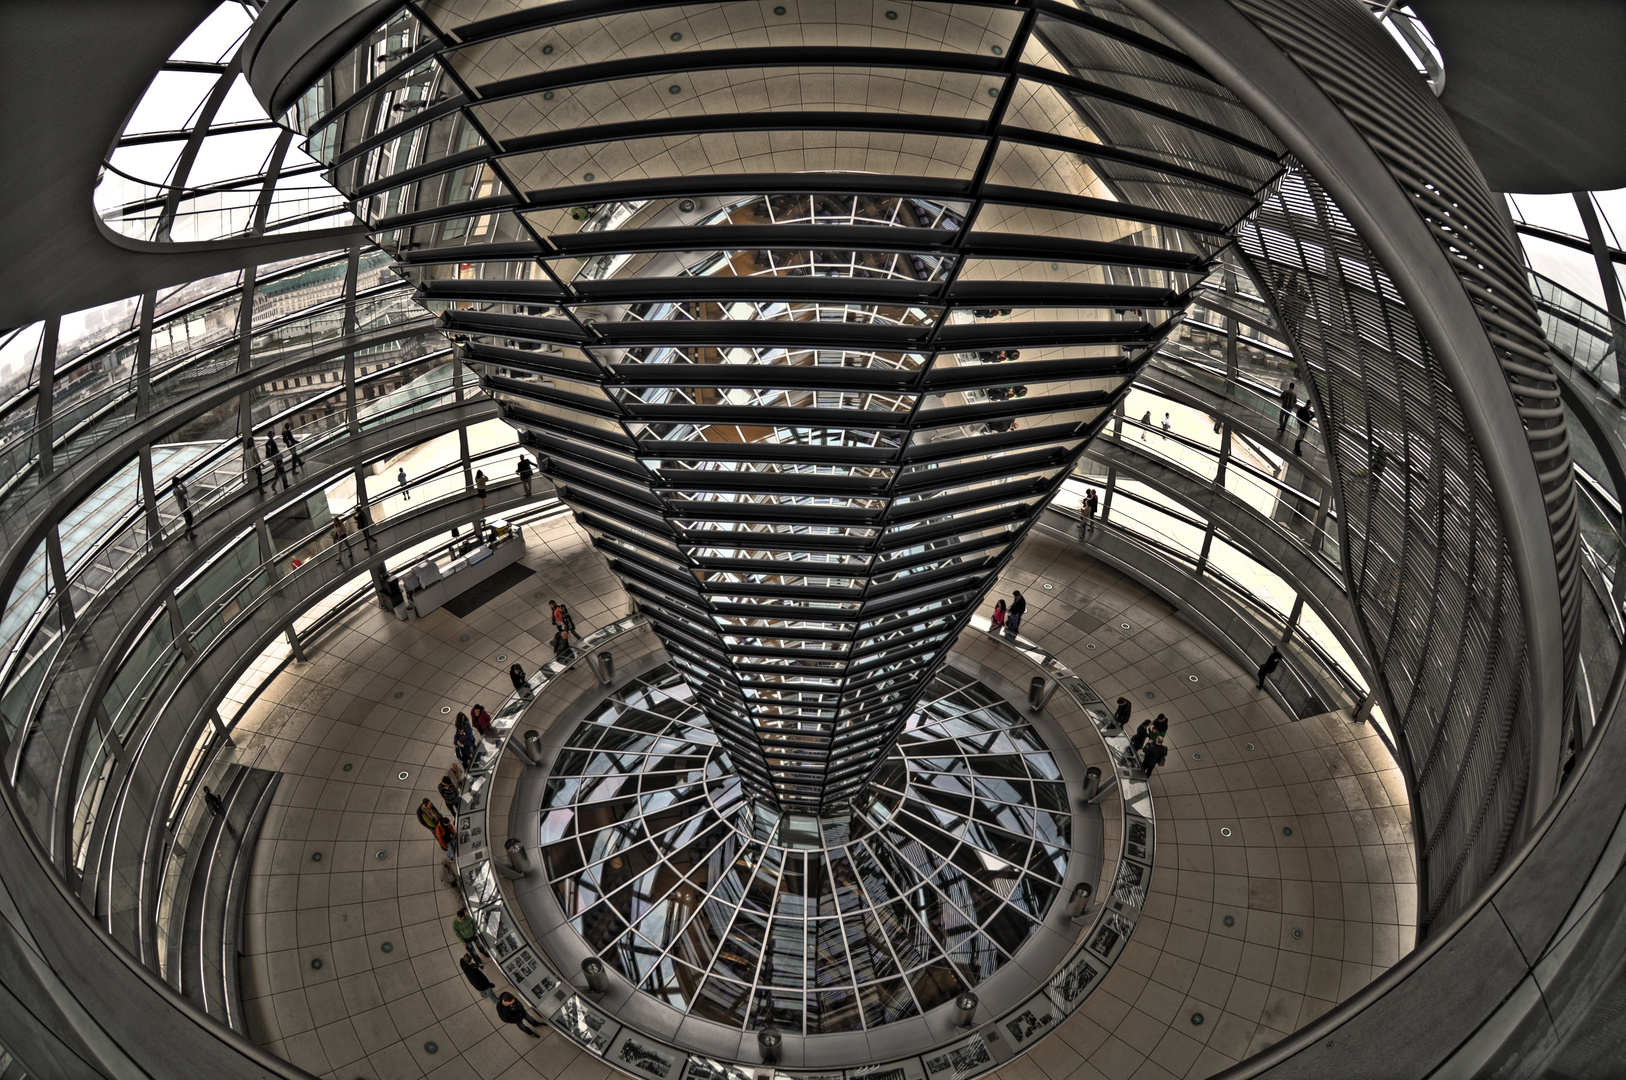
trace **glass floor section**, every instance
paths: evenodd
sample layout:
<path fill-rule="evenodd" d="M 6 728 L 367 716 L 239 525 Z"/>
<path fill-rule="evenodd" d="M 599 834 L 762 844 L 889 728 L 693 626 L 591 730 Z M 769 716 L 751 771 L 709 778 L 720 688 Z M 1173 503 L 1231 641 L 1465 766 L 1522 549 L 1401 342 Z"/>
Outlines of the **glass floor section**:
<path fill-rule="evenodd" d="M 1061 890 L 1071 848 L 1071 818 L 1062 775 L 1043 740 L 1013 705 L 969 676 L 947 667 L 937 675 L 865 795 L 840 816 L 784 815 L 748 798 L 687 684 L 668 663 L 616 690 L 569 738 L 551 770 L 540 813 L 544 870 L 565 916 L 589 947 L 642 991 L 679 1010 L 727 1025 L 807 1035 L 865 1030 L 927 1012 L 997 972 L 1032 935 Z"/>

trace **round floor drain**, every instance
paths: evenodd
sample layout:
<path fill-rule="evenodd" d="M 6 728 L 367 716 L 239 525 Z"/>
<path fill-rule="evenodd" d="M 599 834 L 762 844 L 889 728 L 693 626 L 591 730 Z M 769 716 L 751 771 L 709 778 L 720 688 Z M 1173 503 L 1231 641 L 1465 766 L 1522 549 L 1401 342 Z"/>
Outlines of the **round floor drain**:
<path fill-rule="evenodd" d="M 506 654 L 499 654 L 496 659 L 498 663 L 502 663 L 507 662 L 508 658 Z"/>
<path fill-rule="evenodd" d="M 404 697 L 404 692 L 400 691 L 396 691 L 393 695 L 395 699 L 400 699 Z"/>
<path fill-rule="evenodd" d="M 469 635 L 464 634 L 459 636 L 459 642 L 467 642 L 469 639 Z"/>
<path fill-rule="evenodd" d="M 1085 647 L 1089 650 L 1096 650 L 1096 645 L 1092 643 L 1087 643 Z"/>
<path fill-rule="evenodd" d="M 431 1040 L 424 1043 L 424 1048 L 427 1053 L 432 1054 L 437 1054 L 439 1050 L 439 1047 L 437 1042 Z"/>
<path fill-rule="evenodd" d="M 1194 675 L 1188 675 L 1188 681 L 1195 683 L 1199 681 L 1198 677 Z"/>
<path fill-rule="evenodd" d="M 1190 1018 L 1190 1022 L 1195 1026 L 1201 1026 L 1204 1022 L 1205 1019 L 1203 1014 L 1199 1012 L 1194 1012 Z"/>
<path fill-rule="evenodd" d="M 440 710 L 443 715 L 449 715 L 451 712 L 451 706 L 442 706 L 441 710 Z"/>
<path fill-rule="evenodd" d="M 1223 924 L 1227 927 L 1233 927 L 1235 924 L 1235 917 L 1228 915 L 1223 918 Z"/>
<path fill-rule="evenodd" d="M 1194 752 L 1192 755 L 1193 759 L 1199 761 L 1203 760 L 1203 755 L 1199 752 Z"/>
<path fill-rule="evenodd" d="M 321 851 L 317 851 L 312 853 L 311 860 L 314 862 L 318 862 L 322 861 L 323 855 Z"/>
<path fill-rule="evenodd" d="M 1126 622 L 1120 624 L 1120 629 L 1127 630 L 1131 629 L 1131 625 Z"/>
<path fill-rule="evenodd" d="M 387 857 L 387 851 L 384 849 L 380 849 L 375 852 L 375 859 L 381 861 L 385 860 Z"/>
<path fill-rule="evenodd" d="M 1046 590 L 1052 590 L 1054 585 L 1048 584 L 1043 584 L 1042 588 Z"/>
<path fill-rule="evenodd" d="M 1286 827 L 1284 826 L 1282 830 L 1282 834 L 1289 837 L 1293 835 L 1293 831 L 1291 827 Z"/>
<path fill-rule="evenodd" d="M 347 772 L 352 771 L 353 767 L 353 763 L 346 763 L 343 767 L 343 771 Z"/>
<path fill-rule="evenodd" d="M 310 967 L 314 970 L 320 970 L 323 966 L 323 962 L 319 957 L 310 961 Z"/>
<path fill-rule="evenodd" d="M 1302 929 L 1296 927 L 1291 930 L 1293 939 L 1302 939 L 1303 935 Z"/>
<path fill-rule="evenodd" d="M 398 773 L 398 778 L 402 780 L 407 780 L 409 777 L 409 772 L 404 770 Z"/>
<path fill-rule="evenodd" d="M 1250 742 L 1245 744 L 1245 749 L 1249 751 L 1255 750 L 1255 745 Z"/>
<path fill-rule="evenodd" d="M 1222 827 L 1220 831 L 1222 836 L 1228 837 L 1232 835 L 1232 830 L 1228 827 Z"/>
<path fill-rule="evenodd" d="M 381 944 L 380 948 L 383 953 L 393 953 L 393 943 L 386 941 Z"/>
<path fill-rule="evenodd" d="M 1155 699 L 1155 692 L 1148 691 L 1145 696 L 1149 699 Z"/>

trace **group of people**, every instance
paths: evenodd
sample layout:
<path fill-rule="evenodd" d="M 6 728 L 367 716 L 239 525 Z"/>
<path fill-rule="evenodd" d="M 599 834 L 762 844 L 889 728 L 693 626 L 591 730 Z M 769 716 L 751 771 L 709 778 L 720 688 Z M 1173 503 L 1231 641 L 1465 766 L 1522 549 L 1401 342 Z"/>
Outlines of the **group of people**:
<path fill-rule="evenodd" d="M 291 486 L 290 472 L 295 476 L 305 463 L 297 450 L 297 440 L 293 432 L 291 421 L 284 421 L 281 432 L 283 446 L 279 446 L 275 431 L 268 431 L 263 448 L 263 460 L 250 439 L 246 449 L 259 494 L 264 495 L 265 481 L 264 464 L 269 464 L 274 471 L 271 480 L 273 494 L 278 490 L 279 484 L 284 490 Z M 289 456 L 289 467 L 285 468 L 282 457 L 285 448 Z"/>
<path fill-rule="evenodd" d="M 1279 404 L 1279 420 L 1277 436 L 1278 440 L 1283 438 L 1290 418 L 1297 418 L 1297 431 L 1293 451 L 1295 455 L 1302 455 L 1302 442 L 1306 431 L 1314 419 L 1314 410 L 1308 398 L 1301 401 L 1296 396 L 1296 382 L 1290 381 L 1281 389 Z"/>
<path fill-rule="evenodd" d="M 1168 748 L 1164 741 L 1169 728 L 1169 721 L 1165 713 L 1159 713 L 1156 717 L 1145 719 L 1136 729 L 1130 740 L 1132 752 L 1143 773 L 1149 779 L 1155 769 L 1167 762 Z M 1120 731 L 1127 727 L 1131 719 L 1132 705 L 1126 697 L 1118 697 L 1114 717 L 1114 724 Z"/>
<path fill-rule="evenodd" d="M 555 659 L 566 660 L 573 654 L 576 634 L 576 625 L 566 606 L 550 600 L 550 621 L 554 628 L 552 646 Z"/>
<path fill-rule="evenodd" d="M 472 988 L 495 1003 L 498 1018 L 506 1023 L 513 1024 L 532 1038 L 541 1038 L 535 1026 L 545 1022 L 540 1018 L 532 1016 L 522 1000 L 510 991 L 496 992 L 495 985 L 484 969 L 491 957 L 479 935 L 477 925 L 465 907 L 458 910 L 452 924 L 454 932 L 465 947 L 465 954 L 459 959 L 461 970 Z"/>
<path fill-rule="evenodd" d="M 1021 621 L 1025 613 L 1027 602 L 1021 590 L 1014 590 L 1012 598 L 1009 604 L 1003 599 L 997 601 L 990 620 L 992 630 L 996 632 L 1002 631 L 1013 638 L 1018 634 Z"/>

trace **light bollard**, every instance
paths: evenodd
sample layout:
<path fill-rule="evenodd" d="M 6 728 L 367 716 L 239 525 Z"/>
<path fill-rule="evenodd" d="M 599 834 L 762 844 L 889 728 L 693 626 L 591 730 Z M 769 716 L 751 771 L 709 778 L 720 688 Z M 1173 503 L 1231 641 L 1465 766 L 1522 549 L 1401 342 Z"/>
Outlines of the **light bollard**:
<path fill-rule="evenodd" d="M 529 873 L 531 866 L 529 855 L 523 843 L 518 838 L 509 838 L 504 845 L 510 864 L 515 872 L 523 875 Z"/>
<path fill-rule="evenodd" d="M 1099 786 L 1102 773 L 1101 768 L 1094 766 L 1089 766 L 1086 770 L 1085 778 L 1084 799 L 1086 803 L 1091 802 L 1095 799 L 1099 791 Z"/>
<path fill-rule="evenodd" d="M 1080 882 L 1075 887 L 1069 899 L 1066 910 L 1069 919 L 1076 919 L 1082 917 L 1087 909 L 1093 893 L 1093 887 L 1086 882 Z"/>
<path fill-rule="evenodd" d="M 608 992 L 610 985 L 605 965 L 603 961 L 597 957 L 587 957 L 582 960 L 581 969 L 587 981 L 589 990 L 593 993 L 602 995 Z"/>
<path fill-rule="evenodd" d="M 525 731 L 524 742 L 527 753 L 534 763 L 542 764 L 542 746 L 540 734 L 535 729 Z"/>
<path fill-rule="evenodd" d="M 1034 676 L 1030 681 L 1028 696 L 1029 709 L 1036 710 L 1041 709 L 1045 699 L 1046 678 L 1042 676 Z"/>
<path fill-rule="evenodd" d="M 614 677 L 614 662 L 612 653 L 608 651 L 603 651 L 597 654 L 601 681 L 606 685 L 612 684 Z"/>
<path fill-rule="evenodd" d="M 777 1030 L 769 1026 L 758 1032 L 757 1041 L 762 1061 L 766 1064 L 775 1064 L 779 1061 L 782 1047 L 782 1034 Z"/>
<path fill-rule="evenodd" d="M 958 995 L 954 1000 L 953 1009 L 954 1026 L 958 1028 L 965 1028 L 972 1025 L 979 1000 L 976 994 L 969 992 L 965 992 Z"/>

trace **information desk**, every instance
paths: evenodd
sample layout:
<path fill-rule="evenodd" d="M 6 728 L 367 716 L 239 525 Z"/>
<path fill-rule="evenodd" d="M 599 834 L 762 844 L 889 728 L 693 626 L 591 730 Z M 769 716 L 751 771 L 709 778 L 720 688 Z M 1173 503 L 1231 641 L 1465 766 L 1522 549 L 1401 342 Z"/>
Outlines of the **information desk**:
<path fill-rule="evenodd" d="M 479 532 L 479 542 L 469 539 L 402 571 L 398 579 L 407 602 L 395 608 L 399 618 L 424 616 L 519 560 L 524 553 L 523 529 L 501 523 L 494 523 Z M 493 531 L 497 534 L 493 545 Z"/>

